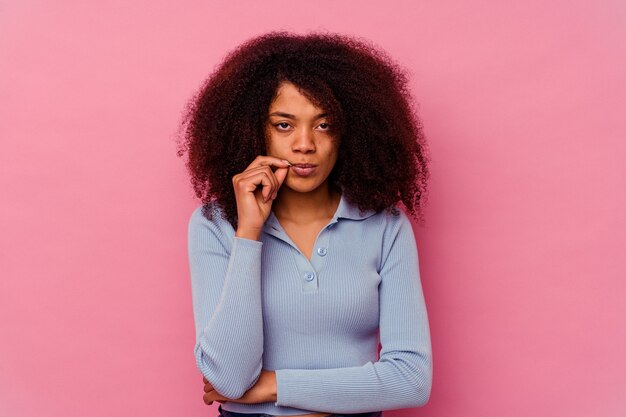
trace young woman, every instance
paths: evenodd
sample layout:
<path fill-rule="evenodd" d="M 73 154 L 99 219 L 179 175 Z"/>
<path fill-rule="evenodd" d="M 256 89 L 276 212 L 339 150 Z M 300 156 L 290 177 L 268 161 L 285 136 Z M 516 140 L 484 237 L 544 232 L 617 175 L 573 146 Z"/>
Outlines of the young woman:
<path fill-rule="evenodd" d="M 188 246 L 196 331 L 195 358 L 203 377 L 205 403 L 220 402 L 220 417 L 298 416 L 305 417 L 348 416 L 377 417 L 385 410 L 423 406 L 430 398 L 432 375 L 431 345 L 427 313 L 420 279 L 416 241 L 409 217 L 397 207 L 400 201 L 420 222 L 428 175 L 425 143 L 419 119 L 414 114 L 405 75 L 387 55 L 362 39 L 336 34 L 271 32 L 248 41 L 229 54 L 191 101 L 187 110 L 179 156 L 188 153 L 188 167 L 195 193 L 203 201 L 190 216 Z"/>

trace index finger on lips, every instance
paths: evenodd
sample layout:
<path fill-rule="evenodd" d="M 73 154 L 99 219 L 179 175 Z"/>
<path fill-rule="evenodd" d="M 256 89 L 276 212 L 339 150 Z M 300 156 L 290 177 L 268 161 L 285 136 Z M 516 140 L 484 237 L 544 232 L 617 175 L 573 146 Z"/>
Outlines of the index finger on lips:
<path fill-rule="evenodd" d="M 270 156 L 259 155 L 245 170 L 249 169 L 262 166 L 274 166 L 284 168 L 292 165 L 288 160 Z"/>

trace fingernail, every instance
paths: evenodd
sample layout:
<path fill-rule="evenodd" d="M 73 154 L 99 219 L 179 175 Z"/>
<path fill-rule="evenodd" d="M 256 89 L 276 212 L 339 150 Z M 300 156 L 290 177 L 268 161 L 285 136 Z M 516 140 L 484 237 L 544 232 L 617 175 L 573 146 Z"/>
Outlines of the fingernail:
<path fill-rule="evenodd" d="M 292 164 L 288 161 L 284 159 L 282 161 L 286 163 L 290 166 L 292 166 Z"/>

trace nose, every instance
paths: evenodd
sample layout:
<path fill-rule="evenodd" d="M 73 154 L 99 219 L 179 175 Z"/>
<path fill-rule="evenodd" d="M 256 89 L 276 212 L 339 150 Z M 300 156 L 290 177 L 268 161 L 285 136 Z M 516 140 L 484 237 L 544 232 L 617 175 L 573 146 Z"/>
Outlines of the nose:
<path fill-rule="evenodd" d="M 315 147 L 314 134 L 310 129 L 300 129 L 294 137 L 294 142 L 292 146 L 294 152 L 310 153 L 315 151 Z"/>

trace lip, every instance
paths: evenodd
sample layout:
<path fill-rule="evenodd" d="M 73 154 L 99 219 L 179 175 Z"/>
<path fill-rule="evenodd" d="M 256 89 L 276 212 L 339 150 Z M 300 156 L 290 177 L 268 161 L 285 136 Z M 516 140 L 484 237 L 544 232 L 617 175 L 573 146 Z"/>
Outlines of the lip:
<path fill-rule="evenodd" d="M 316 170 L 316 166 L 312 164 L 295 164 L 291 166 L 291 170 L 299 176 L 306 177 L 313 175 Z"/>

